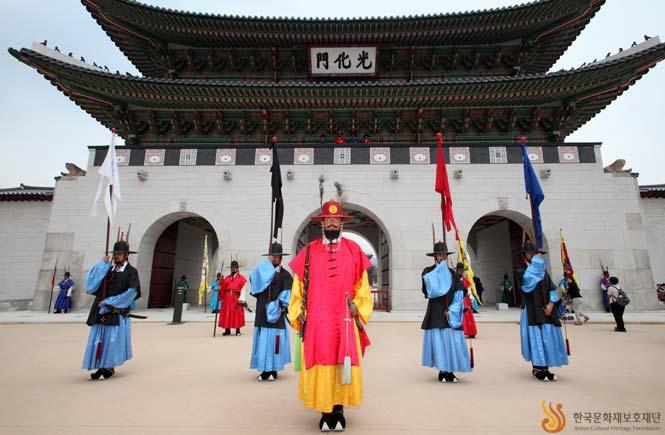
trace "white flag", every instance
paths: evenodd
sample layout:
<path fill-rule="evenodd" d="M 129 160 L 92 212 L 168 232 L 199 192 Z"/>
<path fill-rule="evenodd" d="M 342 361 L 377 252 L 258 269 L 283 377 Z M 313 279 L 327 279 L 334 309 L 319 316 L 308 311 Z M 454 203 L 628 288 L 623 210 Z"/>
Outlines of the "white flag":
<path fill-rule="evenodd" d="M 105 158 L 101 166 L 98 171 L 101 177 L 96 196 L 92 208 L 91 215 L 96 217 L 96 206 L 101 194 L 104 194 L 104 201 L 106 212 L 111 223 L 116 212 L 118 203 L 121 199 L 121 194 L 115 148 L 115 140 L 116 134 L 114 129 L 112 133 L 111 143 L 109 147 Z M 111 187 L 114 186 L 110 195 Z"/>

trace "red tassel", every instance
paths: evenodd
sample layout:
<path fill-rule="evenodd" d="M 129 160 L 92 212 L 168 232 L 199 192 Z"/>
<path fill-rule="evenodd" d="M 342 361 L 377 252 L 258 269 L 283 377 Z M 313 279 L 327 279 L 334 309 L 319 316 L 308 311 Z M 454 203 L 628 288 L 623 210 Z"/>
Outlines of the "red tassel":
<path fill-rule="evenodd" d="M 474 351 L 472 346 L 470 349 L 470 367 L 473 368 L 474 368 Z"/>
<path fill-rule="evenodd" d="M 566 338 L 565 342 L 566 346 L 567 355 L 570 356 L 571 354 L 569 342 L 567 338 Z"/>
<path fill-rule="evenodd" d="M 275 353 L 278 354 L 280 353 L 280 336 L 278 335 L 276 335 L 275 340 Z"/>
<path fill-rule="evenodd" d="M 102 342 L 100 341 L 98 341 L 97 345 L 96 354 L 96 358 L 97 360 L 101 359 L 102 351 Z"/>

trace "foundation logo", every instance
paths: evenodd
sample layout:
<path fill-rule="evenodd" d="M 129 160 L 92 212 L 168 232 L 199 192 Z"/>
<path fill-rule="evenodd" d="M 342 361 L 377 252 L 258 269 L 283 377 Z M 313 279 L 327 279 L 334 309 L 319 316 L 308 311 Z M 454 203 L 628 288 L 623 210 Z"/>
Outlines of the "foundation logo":
<path fill-rule="evenodd" d="M 541 426 L 544 431 L 548 433 L 559 433 L 566 427 L 566 417 L 563 411 L 563 404 L 559 403 L 554 407 L 552 403 L 548 402 L 547 407 L 545 401 L 541 401 L 541 408 L 546 417 L 541 422 Z"/>

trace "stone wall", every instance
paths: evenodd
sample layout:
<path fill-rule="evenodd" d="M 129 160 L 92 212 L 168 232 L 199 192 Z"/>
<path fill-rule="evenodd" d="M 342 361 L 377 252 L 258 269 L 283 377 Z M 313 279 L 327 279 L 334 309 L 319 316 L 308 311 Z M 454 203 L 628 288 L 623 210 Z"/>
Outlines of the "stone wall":
<path fill-rule="evenodd" d="M 123 199 L 116 220 L 123 228 L 132 222 L 132 246 L 140 251 L 131 261 L 138 267 L 144 289 L 148 289 L 155 240 L 170 223 L 187 216 L 201 216 L 210 222 L 219 240 L 220 255 L 237 254 L 245 272 L 258 264 L 265 249 L 269 219 L 270 183 L 269 165 L 256 164 L 244 166 L 120 166 Z M 564 229 L 571 257 L 587 303 L 591 308 L 600 308 L 599 259 L 618 275 L 633 298 L 630 310 L 660 308 L 652 290 L 654 286 L 643 229 L 637 179 L 623 174 L 603 173 L 599 150 L 596 146 L 596 163 L 535 164 L 537 172 L 549 168 L 552 175 L 540 179 L 547 198 L 541 208 L 553 279 L 558 280 L 560 261 L 558 245 L 559 229 Z M 344 184 L 346 204 L 372 217 L 384 229 L 390 243 L 390 278 L 394 310 L 425 310 L 426 303 L 420 291 L 420 272 L 432 260 L 423 254 L 431 249 L 431 223 L 440 224 L 439 198 L 433 189 L 435 164 L 394 165 L 386 164 L 350 165 L 300 165 L 283 165 L 282 173 L 293 170 L 293 179 L 284 178 L 283 194 L 285 199 L 284 242 L 286 251 L 295 252 L 297 237 L 319 205 L 318 178 L 323 173 L 326 178 L 326 198 L 335 197 L 333 181 Z M 464 241 L 476 220 L 487 214 L 504 215 L 523 225 L 529 225 L 529 204 L 525 197 L 521 164 L 449 164 L 456 219 Z M 58 182 L 56 190 L 57 199 L 48 228 L 49 236 L 60 236 L 59 245 L 53 242 L 43 255 L 42 269 L 46 270 L 55 248 L 81 258 L 82 274 L 99 259 L 103 249 L 105 225 L 104 216 L 90 217 L 90 206 L 99 182 L 90 157 L 88 176 Z M 42 297 L 35 296 L 36 309 L 46 309 Z M 43 292 L 45 275 L 40 275 L 37 293 Z M 136 170 L 146 171 L 147 179 L 140 181 Z M 463 171 L 460 178 L 451 177 L 458 168 Z M 139 303 L 139 308 L 147 303 L 147 294 Z M 399 169 L 399 176 L 394 179 L 393 169 Z"/>
<path fill-rule="evenodd" d="M 0 311 L 9 310 L 26 309 L 32 300 L 40 264 L 45 245 L 47 229 L 52 205 L 51 201 L 1 201 L 0 206 L 0 275 L 4 284 L 0 287 Z M 66 264 L 64 258 L 58 265 L 58 280 L 62 278 Z M 50 265 L 49 276 L 49 286 L 55 263 L 54 260 Z"/>

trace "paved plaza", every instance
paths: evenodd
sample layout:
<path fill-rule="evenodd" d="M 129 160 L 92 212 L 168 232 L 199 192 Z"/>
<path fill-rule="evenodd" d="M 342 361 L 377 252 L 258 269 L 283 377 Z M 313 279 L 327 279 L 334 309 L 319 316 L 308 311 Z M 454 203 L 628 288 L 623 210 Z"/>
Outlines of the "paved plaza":
<path fill-rule="evenodd" d="M 317 433 L 318 413 L 304 408 L 296 397 L 298 376 L 290 365 L 275 383 L 258 383 L 254 372 L 248 368 L 252 339 L 251 322 L 240 337 L 212 337 L 212 321 L 200 313 L 196 320 L 172 327 L 159 318 L 160 313 L 150 312 L 153 321 L 133 323 L 134 359 L 117 369 L 117 376 L 107 381 L 87 381 L 87 373 L 79 369 L 88 329 L 76 313 L 67 316 L 78 323 L 40 323 L 12 324 L 5 312 L 0 320 L 0 348 L 2 352 L 0 426 L 1 434 L 302 434 Z M 459 374 L 460 384 L 438 384 L 435 370 L 420 367 L 421 334 L 419 323 L 402 314 L 403 321 L 391 321 L 388 314 L 381 314 L 368 326 L 372 342 L 364 362 L 364 400 L 361 407 L 347 409 L 348 433 L 404 434 L 453 433 L 543 433 L 541 402 L 561 403 L 567 420 L 563 433 L 582 433 L 597 427 L 618 427 L 616 423 L 576 423 L 576 413 L 665 413 L 665 385 L 662 381 L 662 363 L 665 359 L 665 326 L 653 319 L 662 319 L 662 313 L 642 314 L 648 321 L 627 324 L 628 334 L 614 333 L 611 324 L 602 322 L 568 327 L 572 350 L 571 365 L 554 371 L 560 377 L 558 383 L 540 383 L 530 376 L 529 365 L 520 358 L 518 325 L 512 321 L 490 321 L 495 313 L 487 312 L 480 315 L 479 336 L 474 342 L 476 368 L 472 374 Z M 652 433 L 665 433 L 665 424 L 640 423 Z M 593 313 L 592 318 L 605 319 L 601 313 Z M 516 316 L 515 310 L 503 315 Z"/>

